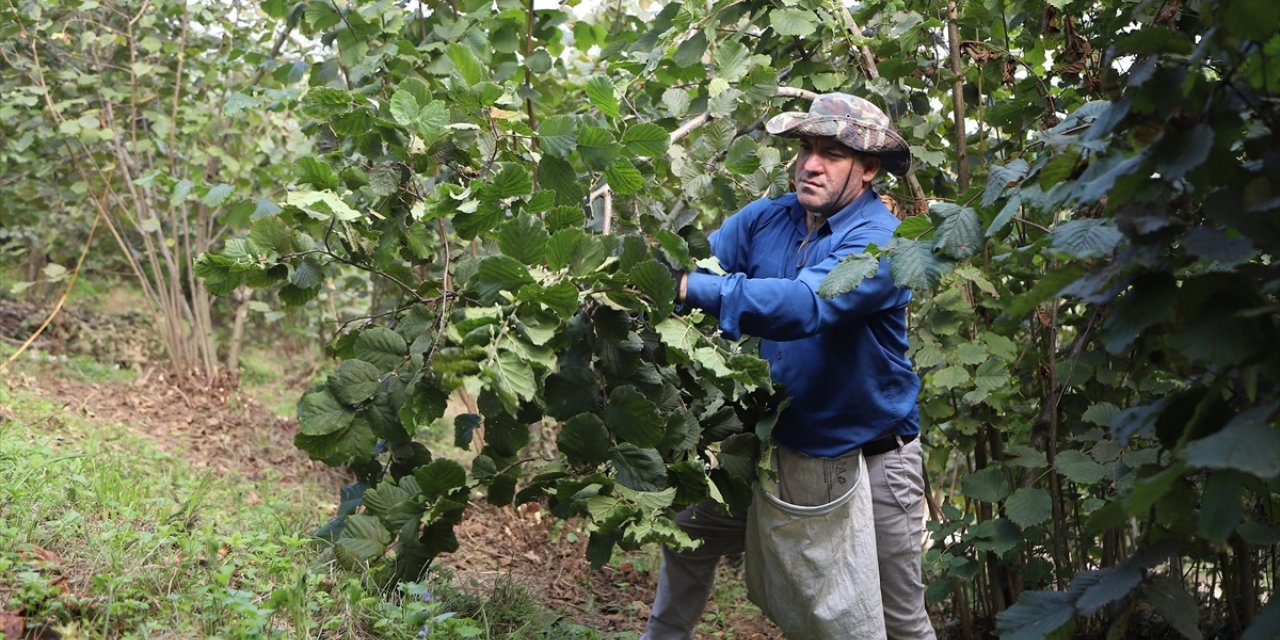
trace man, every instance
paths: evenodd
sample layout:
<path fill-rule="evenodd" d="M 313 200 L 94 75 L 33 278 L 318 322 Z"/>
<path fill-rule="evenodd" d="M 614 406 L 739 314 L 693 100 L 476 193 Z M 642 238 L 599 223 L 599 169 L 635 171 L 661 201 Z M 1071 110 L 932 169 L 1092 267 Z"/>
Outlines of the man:
<path fill-rule="evenodd" d="M 874 244 L 885 247 L 898 223 L 870 186 L 881 169 L 900 176 L 910 167 L 910 149 L 881 110 L 857 96 L 833 93 L 818 96 L 808 112 L 781 113 L 766 124 L 768 133 L 801 141 L 795 162 L 795 191 L 774 200 L 760 199 L 738 212 L 711 236 L 713 252 L 728 275 L 694 272 L 679 278 L 679 299 L 686 307 L 701 308 L 716 316 L 725 335 L 734 339 L 744 333 L 761 338 L 759 354 L 770 362 L 772 374 L 792 399 L 772 432 L 784 457 L 833 459 L 864 454 L 870 485 L 885 626 L 890 639 L 930 640 L 935 636 L 924 605 L 921 565 L 923 476 L 916 400 L 920 383 L 907 357 L 906 312 L 911 293 L 894 286 L 887 264 L 851 292 L 829 300 L 817 296 L 818 285 L 842 258 Z M 719 557 L 743 552 L 745 515 L 726 515 L 712 502 L 689 507 L 676 519 L 702 546 L 688 553 L 665 550 L 655 601 L 644 638 L 651 640 L 690 639 L 710 594 Z"/>

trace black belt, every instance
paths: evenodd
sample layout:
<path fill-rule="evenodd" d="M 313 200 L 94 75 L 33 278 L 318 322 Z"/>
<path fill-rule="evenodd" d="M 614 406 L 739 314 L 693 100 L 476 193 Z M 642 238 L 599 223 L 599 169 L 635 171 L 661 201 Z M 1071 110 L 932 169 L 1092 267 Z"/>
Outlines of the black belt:
<path fill-rule="evenodd" d="M 868 443 L 862 447 L 863 457 L 871 457 L 880 455 L 897 449 L 906 444 L 916 440 L 917 434 L 906 436 L 886 436 Z"/>

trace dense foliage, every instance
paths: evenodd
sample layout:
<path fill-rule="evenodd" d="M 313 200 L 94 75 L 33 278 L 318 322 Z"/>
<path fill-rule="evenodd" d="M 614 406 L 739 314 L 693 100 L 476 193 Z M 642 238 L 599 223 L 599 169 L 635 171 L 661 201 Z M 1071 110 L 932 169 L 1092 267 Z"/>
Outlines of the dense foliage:
<path fill-rule="evenodd" d="M 327 47 L 317 61 L 263 60 L 277 82 L 304 75 L 309 88 L 298 104 L 316 152 L 293 163 L 294 186 L 278 211 L 257 216 L 251 233 L 197 263 L 211 291 L 270 285 L 291 305 L 310 300 L 333 269 L 355 267 L 372 274 L 381 292 L 379 308 L 340 327 L 330 348 L 342 365 L 299 401 L 299 446 L 328 463 L 353 465 L 364 482 L 347 494 L 334 548 L 339 560 L 391 576 L 409 576 L 456 543 L 450 532 L 476 488 L 498 504 L 546 498 L 556 514 L 586 517 L 597 562 L 619 543 L 688 543 L 668 519 L 668 509 L 710 496 L 739 501 L 778 398 L 750 344 L 725 343 L 701 314 L 672 315 L 669 263 L 689 265 L 707 254 L 703 232 L 749 199 L 785 190 L 787 150 L 758 130 L 764 117 L 818 92 L 839 89 L 866 95 L 887 108 L 913 147 L 918 164 L 904 184 L 886 184 L 906 215 L 932 200 L 930 212 L 906 219 L 892 245 L 852 260 L 823 286 L 832 296 L 850 288 L 883 255 L 917 296 L 913 357 L 922 374 L 934 538 L 927 562 L 931 596 L 964 638 L 995 629 L 1008 638 L 1176 632 L 1186 637 L 1269 637 L 1280 611 L 1272 601 L 1276 566 L 1277 396 L 1275 254 L 1278 173 L 1275 57 L 1280 51 L 1274 8 L 1264 0 L 1109 5 L 1082 1 L 951 4 L 871 2 L 852 12 L 825 2 L 730 2 L 544 9 L 512 1 L 411 4 L 266 1 L 264 11 Z M 478 452 L 469 469 L 426 451 L 419 436 L 440 428 Z"/>

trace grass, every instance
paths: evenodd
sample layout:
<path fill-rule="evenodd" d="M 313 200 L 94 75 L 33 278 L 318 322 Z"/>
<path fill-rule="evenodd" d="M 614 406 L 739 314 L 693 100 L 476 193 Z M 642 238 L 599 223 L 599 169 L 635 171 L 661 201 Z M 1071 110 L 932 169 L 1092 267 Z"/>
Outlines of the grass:
<path fill-rule="evenodd" d="M 62 404 L 0 381 L 0 541 L 0 613 L 21 614 L 31 634 L 45 628 L 67 638 L 601 638 L 595 631 L 562 625 L 555 616 L 533 605 L 531 596 L 509 585 L 479 597 L 451 584 L 446 576 L 431 576 L 424 584 L 407 584 L 388 594 L 333 566 L 309 534 L 334 511 L 329 489 L 217 475 L 196 469 L 189 461 L 120 425 L 85 419 L 66 411 Z"/>

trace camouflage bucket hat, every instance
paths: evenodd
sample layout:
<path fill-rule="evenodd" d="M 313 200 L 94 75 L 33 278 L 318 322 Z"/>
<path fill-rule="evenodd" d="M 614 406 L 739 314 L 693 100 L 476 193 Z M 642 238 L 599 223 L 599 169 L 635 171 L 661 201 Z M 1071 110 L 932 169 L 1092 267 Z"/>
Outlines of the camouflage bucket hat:
<path fill-rule="evenodd" d="M 813 102 L 808 112 L 789 112 L 780 114 L 770 119 L 765 127 L 770 134 L 791 138 L 806 136 L 835 138 L 839 142 L 855 150 L 879 156 L 887 172 L 901 176 L 907 172 L 912 161 L 908 144 L 893 128 L 887 115 L 872 103 L 859 97 L 842 93 L 829 93 L 818 96 Z"/>

